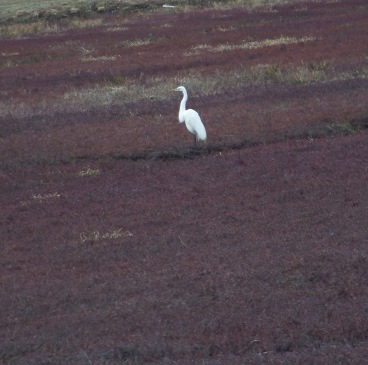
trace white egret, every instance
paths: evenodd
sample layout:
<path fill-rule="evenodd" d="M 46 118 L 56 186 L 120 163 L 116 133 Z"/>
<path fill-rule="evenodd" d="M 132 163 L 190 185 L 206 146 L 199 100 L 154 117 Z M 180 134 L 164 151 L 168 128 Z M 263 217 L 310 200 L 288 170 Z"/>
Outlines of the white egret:
<path fill-rule="evenodd" d="M 186 110 L 186 103 L 188 96 L 186 89 L 183 85 L 178 87 L 172 91 L 179 91 L 183 93 L 183 99 L 181 100 L 178 117 L 180 123 L 185 122 L 187 128 L 194 136 L 194 145 L 196 146 L 197 141 L 201 140 L 206 142 L 207 136 L 206 130 L 198 113 L 195 110 L 191 109 Z"/>

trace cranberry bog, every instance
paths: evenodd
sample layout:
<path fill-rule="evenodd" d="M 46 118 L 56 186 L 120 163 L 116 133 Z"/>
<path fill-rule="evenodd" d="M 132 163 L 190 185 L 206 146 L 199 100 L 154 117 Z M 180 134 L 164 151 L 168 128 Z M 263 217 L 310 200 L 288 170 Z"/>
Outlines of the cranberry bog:
<path fill-rule="evenodd" d="M 320 1 L 279 1 L 258 6 L 234 2 L 197 4 L 173 2 L 177 7 L 156 6 L 145 10 L 124 11 L 117 6 L 83 14 L 78 9 L 68 14 L 38 13 L 37 18 L 2 20 L 0 42 L 0 168 L 1 230 L 0 363 L 7 364 L 368 364 L 368 132 L 368 5 L 366 0 Z M 181 94 L 170 91 L 181 84 L 188 88 L 188 106 L 198 111 L 207 129 L 208 141 L 194 148 L 192 137 L 177 118 Z"/>

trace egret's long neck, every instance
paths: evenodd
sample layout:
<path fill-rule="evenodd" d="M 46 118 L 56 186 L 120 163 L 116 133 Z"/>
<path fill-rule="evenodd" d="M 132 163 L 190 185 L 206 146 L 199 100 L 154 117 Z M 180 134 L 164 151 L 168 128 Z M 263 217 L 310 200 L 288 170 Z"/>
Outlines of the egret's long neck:
<path fill-rule="evenodd" d="M 183 113 L 185 112 L 186 108 L 186 104 L 188 97 L 187 93 L 184 89 L 183 93 L 183 97 L 180 104 L 179 115 L 179 120 L 181 123 L 184 122 L 184 118 Z"/>

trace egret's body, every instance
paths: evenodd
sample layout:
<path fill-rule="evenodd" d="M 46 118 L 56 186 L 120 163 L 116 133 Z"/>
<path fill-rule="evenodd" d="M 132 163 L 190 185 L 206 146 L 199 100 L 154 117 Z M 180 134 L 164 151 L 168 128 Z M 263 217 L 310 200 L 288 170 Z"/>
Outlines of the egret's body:
<path fill-rule="evenodd" d="M 175 91 L 181 91 L 183 94 L 183 98 L 181 101 L 180 105 L 178 118 L 180 123 L 185 122 L 188 131 L 194 134 L 194 141 L 195 147 L 197 141 L 201 140 L 206 142 L 207 136 L 206 130 L 198 113 L 195 110 L 191 109 L 186 110 L 186 104 L 188 97 L 187 91 L 184 86 L 179 86 Z"/>

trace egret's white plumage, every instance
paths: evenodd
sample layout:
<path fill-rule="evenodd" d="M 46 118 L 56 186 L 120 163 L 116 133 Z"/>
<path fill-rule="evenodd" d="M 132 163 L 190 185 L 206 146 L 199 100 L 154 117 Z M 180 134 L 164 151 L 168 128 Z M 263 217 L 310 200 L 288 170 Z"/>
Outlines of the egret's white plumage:
<path fill-rule="evenodd" d="M 206 141 L 207 137 L 206 129 L 205 128 L 198 113 L 195 110 L 191 109 L 186 110 L 186 104 L 188 97 L 187 91 L 184 86 L 180 86 L 174 91 L 179 91 L 183 93 L 183 98 L 181 101 L 180 105 L 178 118 L 180 123 L 185 122 L 187 128 L 194 136 L 194 145 L 198 140 Z"/>

